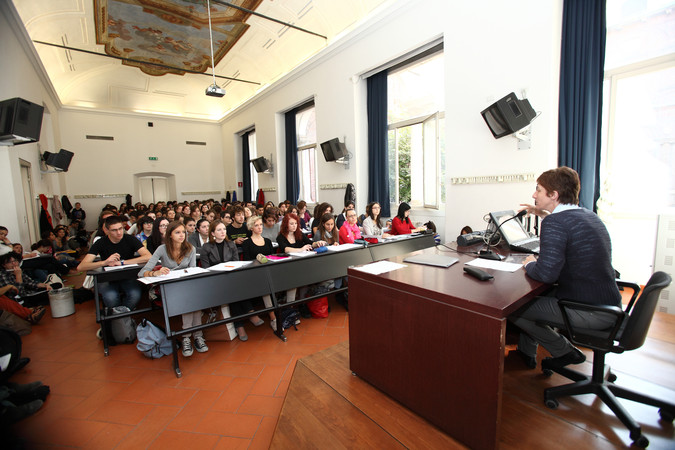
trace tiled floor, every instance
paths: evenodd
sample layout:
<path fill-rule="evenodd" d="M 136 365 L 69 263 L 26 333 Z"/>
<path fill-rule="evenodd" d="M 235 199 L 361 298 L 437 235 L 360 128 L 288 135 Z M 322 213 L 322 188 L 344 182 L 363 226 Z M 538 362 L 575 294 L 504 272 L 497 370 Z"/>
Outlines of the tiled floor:
<path fill-rule="evenodd" d="M 303 319 L 297 330 L 286 330 L 288 341 L 284 343 L 275 336 L 267 324 L 257 328 L 247 324 L 248 342 L 208 341 L 209 352 L 180 359 L 182 378 L 175 378 L 171 357 L 152 360 L 145 357 L 132 345 L 112 346 L 110 356 L 103 357 L 102 342 L 95 338 L 94 302 L 90 301 L 76 306 L 76 314 L 54 320 L 48 313 L 39 325 L 33 327 L 33 333 L 23 338 L 23 356 L 31 357 L 31 362 L 12 379 L 18 382 L 40 380 L 51 387 L 51 393 L 39 412 L 13 426 L 14 438 L 26 448 L 68 447 L 104 449 L 109 448 L 176 448 L 223 449 L 268 448 L 297 359 L 348 339 L 348 317 L 346 311 L 331 300 L 331 313 L 328 319 Z"/>

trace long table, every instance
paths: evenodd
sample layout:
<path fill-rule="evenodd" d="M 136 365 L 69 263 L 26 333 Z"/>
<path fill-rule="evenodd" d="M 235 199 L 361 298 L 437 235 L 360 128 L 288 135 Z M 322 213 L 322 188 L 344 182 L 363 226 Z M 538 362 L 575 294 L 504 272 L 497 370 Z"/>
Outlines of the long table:
<path fill-rule="evenodd" d="M 244 319 L 253 315 L 273 311 L 279 318 L 281 309 L 319 297 L 325 294 L 305 298 L 280 305 L 275 294 L 289 289 L 347 276 L 348 266 L 364 264 L 397 254 L 404 254 L 436 245 L 432 235 L 424 234 L 353 249 L 325 253 L 299 258 L 292 257 L 282 261 L 261 264 L 257 261 L 237 270 L 225 272 L 210 272 L 203 274 L 171 279 L 157 283 L 160 288 L 167 336 L 176 341 L 176 346 L 181 335 L 203 329 Z M 262 296 L 270 295 L 272 299 L 272 306 L 249 313 L 185 329 L 174 330 L 171 325 L 170 318 L 186 313 L 233 303 L 239 301 Z M 92 271 L 96 282 L 108 281 L 113 277 L 129 277 L 131 273 L 124 270 L 113 276 L 117 272 Z M 174 370 L 177 376 L 181 376 L 177 352 L 173 351 Z M 286 338 L 278 322 L 277 336 L 285 342 Z M 109 320 L 120 316 L 98 317 L 101 312 L 97 311 L 97 320 Z M 335 293 L 348 290 L 346 286 L 330 292 Z M 139 269 L 133 272 L 134 279 Z"/>
<path fill-rule="evenodd" d="M 495 448 L 499 440 L 498 432 L 501 415 L 502 376 L 504 359 L 506 322 L 508 315 L 545 290 L 547 285 L 528 278 L 522 269 L 512 273 L 487 269 L 495 279 L 483 282 L 463 273 L 463 265 L 475 257 L 459 253 L 460 261 L 447 269 L 407 263 L 406 267 L 379 275 L 369 274 L 353 268 L 349 268 L 350 318 L 350 368 L 356 374 L 471 448 Z M 389 261 L 402 263 L 403 256 L 395 256 Z M 441 253 L 438 249 L 429 248 L 422 253 Z"/>

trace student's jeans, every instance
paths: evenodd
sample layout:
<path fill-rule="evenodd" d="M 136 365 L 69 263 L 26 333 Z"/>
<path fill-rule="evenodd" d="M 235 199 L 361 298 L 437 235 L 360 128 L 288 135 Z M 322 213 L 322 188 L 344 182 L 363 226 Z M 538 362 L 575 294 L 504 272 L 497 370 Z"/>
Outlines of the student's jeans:
<path fill-rule="evenodd" d="M 140 300 L 142 291 L 138 282 L 134 279 L 132 280 L 124 280 L 105 283 L 101 283 L 98 288 L 100 294 L 106 307 L 110 308 L 118 306 L 126 306 L 131 310 L 135 310 Z"/>

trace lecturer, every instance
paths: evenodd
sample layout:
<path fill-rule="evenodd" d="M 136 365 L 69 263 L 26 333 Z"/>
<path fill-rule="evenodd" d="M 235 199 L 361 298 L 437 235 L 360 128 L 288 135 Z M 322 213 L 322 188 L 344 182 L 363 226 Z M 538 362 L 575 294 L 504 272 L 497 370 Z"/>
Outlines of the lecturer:
<path fill-rule="evenodd" d="M 567 299 L 581 303 L 620 306 L 621 298 L 615 279 L 615 272 L 611 263 L 611 242 L 607 229 L 596 214 L 577 205 L 580 186 L 578 173 L 567 166 L 543 172 L 537 180 L 537 185 L 533 197 L 535 205 L 523 205 L 528 212 L 542 217 L 539 257 L 529 256 L 524 263 L 524 269 L 531 278 L 549 284 L 558 283 L 545 296 L 539 297 L 511 315 L 509 319 L 523 331 L 520 336 L 518 351 L 529 368 L 535 368 L 538 343 L 545 347 L 553 357 L 545 360 L 544 366 L 562 367 L 571 364 L 578 364 L 585 361 L 585 355 L 554 329 L 565 327 L 557 299 Z M 581 327 L 595 329 L 606 329 L 613 323 L 613 319 L 600 313 L 569 311 L 571 323 Z"/>

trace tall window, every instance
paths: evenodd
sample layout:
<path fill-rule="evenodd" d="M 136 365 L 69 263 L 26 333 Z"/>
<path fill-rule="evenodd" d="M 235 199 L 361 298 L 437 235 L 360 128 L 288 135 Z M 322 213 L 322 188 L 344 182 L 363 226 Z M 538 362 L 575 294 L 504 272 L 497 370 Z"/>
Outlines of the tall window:
<path fill-rule="evenodd" d="M 296 125 L 298 152 L 298 166 L 300 181 L 300 188 L 299 199 L 304 200 L 309 203 L 316 203 L 318 187 L 317 182 L 316 155 L 316 133 L 315 110 L 313 105 L 305 109 L 298 111 L 296 115 Z"/>
<path fill-rule="evenodd" d="M 675 16 L 672 12 L 675 0 L 615 0 L 607 3 L 607 32 L 603 116 L 603 141 L 601 167 L 601 195 L 597 211 L 607 224 L 613 240 L 614 265 L 625 277 L 646 280 L 651 271 L 654 255 L 654 245 L 635 245 L 636 229 L 645 243 L 654 242 L 657 216 L 675 205 L 675 69 Z"/>
<path fill-rule="evenodd" d="M 251 185 L 251 192 L 254 199 L 256 198 L 257 193 L 259 186 L 258 174 L 253 165 L 254 164 L 249 164 L 250 175 Z M 248 137 L 249 149 L 249 159 L 252 160 L 257 157 L 256 136 L 255 129 L 249 133 Z"/>
<path fill-rule="evenodd" d="M 444 89 L 444 76 L 442 50 L 417 58 L 390 70 L 388 77 L 388 134 L 390 201 L 394 206 L 403 201 L 408 202 L 412 206 L 438 209 L 445 201 L 445 153 L 444 130 L 445 126 Z"/>

